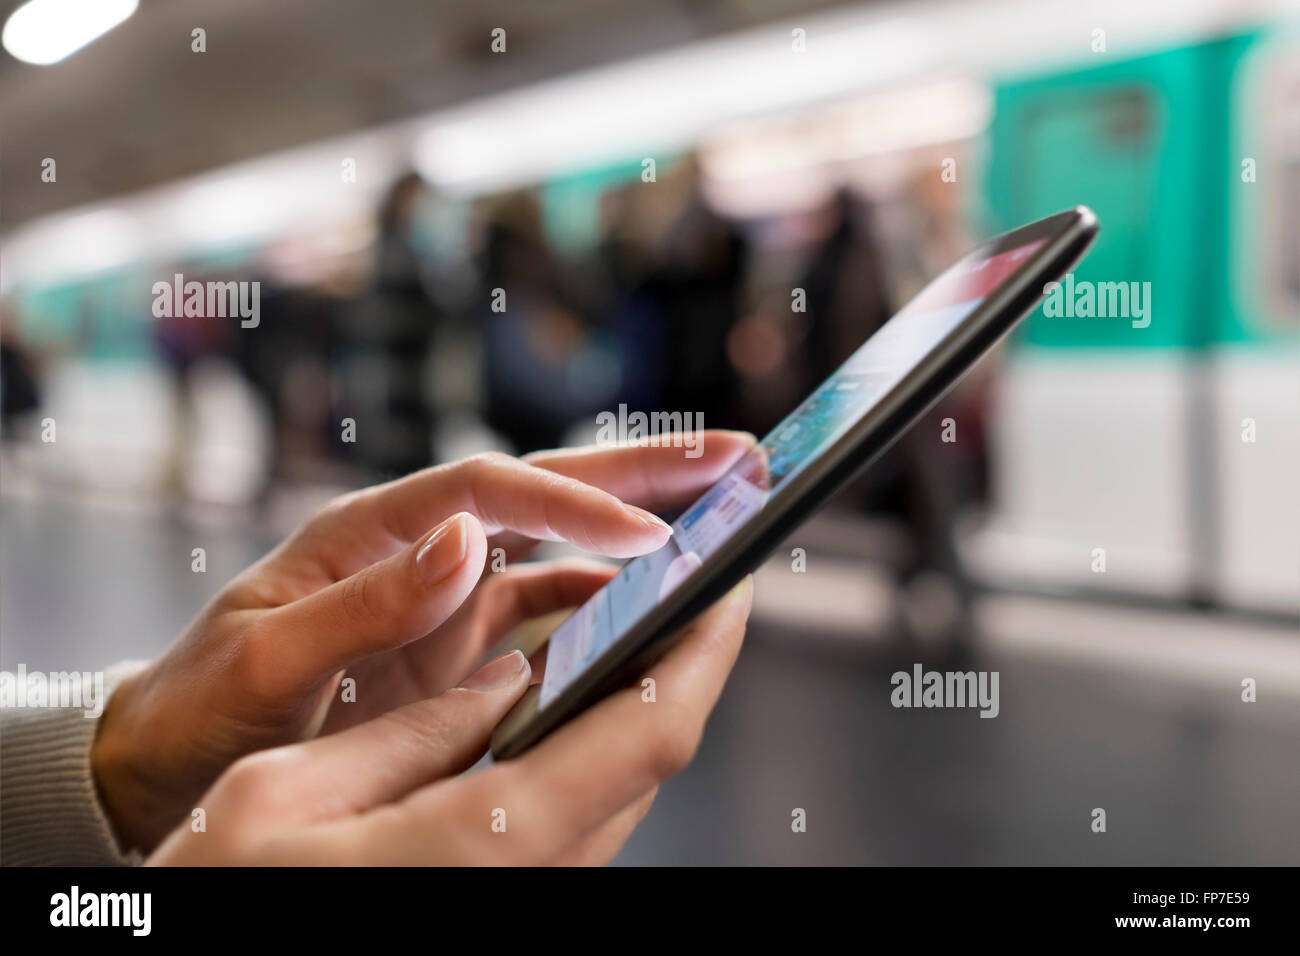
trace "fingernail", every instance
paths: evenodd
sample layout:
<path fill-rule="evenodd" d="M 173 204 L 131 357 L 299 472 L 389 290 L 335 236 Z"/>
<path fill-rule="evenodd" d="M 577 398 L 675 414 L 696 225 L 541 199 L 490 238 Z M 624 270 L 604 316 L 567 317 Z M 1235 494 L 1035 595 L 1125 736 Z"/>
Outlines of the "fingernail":
<path fill-rule="evenodd" d="M 444 579 L 465 560 L 468 540 L 465 523 L 466 513 L 460 513 L 446 520 L 433 531 L 417 552 L 416 565 L 423 580 L 428 584 L 434 584 Z"/>
<path fill-rule="evenodd" d="M 626 509 L 648 527 L 660 532 L 665 531 L 670 535 L 673 533 L 672 527 L 652 513 L 638 507 L 630 505 L 625 505 Z"/>
<path fill-rule="evenodd" d="M 479 692 L 488 692 L 500 689 L 517 681 L 521 674 L 529 667 L 527 659 L 520 650 L 516 649 L 486 664 L 460 683 L 461 688 Z"/>

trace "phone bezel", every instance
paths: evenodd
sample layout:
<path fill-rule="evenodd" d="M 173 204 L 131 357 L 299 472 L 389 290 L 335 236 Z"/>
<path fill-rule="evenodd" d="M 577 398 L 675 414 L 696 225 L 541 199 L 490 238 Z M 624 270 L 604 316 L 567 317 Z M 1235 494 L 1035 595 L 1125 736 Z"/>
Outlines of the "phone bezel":
<path fill-rule="evenodd" d="M 936 402 L 1043 297 L 1044 284 L 1060 278 L 1084 253 L 1097 233 L 1097 219 L 1089 208 L 1080 206 L 1028 224 L 980 244 L 959 262 L 975 257 L 986 258 L 1040 239 L 1047 240 L 826 451 L 781 485 L 752 520 L 743 525 L 687 579 L 585 669 L 547 707 L 539 708 L 540 686 L 532 686 L 495 729 L 491 747 L 494 758 L 501 761 L 519 755 L 568 720 L 640 674 L 672 646 L 681 628 L 730 590 L 800 524 L 887 449 Z"/>

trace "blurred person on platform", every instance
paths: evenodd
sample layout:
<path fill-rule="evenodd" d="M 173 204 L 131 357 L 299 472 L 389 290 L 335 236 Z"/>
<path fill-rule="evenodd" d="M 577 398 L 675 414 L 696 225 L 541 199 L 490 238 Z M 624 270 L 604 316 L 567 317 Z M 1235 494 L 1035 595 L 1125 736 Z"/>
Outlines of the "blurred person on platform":
<path fill-rule="evenodd" d="M 342 315 L 335 344 L 341 414 L 356 421 L 357 441 L 339 440 L 339 451 L 376 474 L 387 477 L 402 475 L 428 465 L 432 459 L 434 419 L 428 369 L 441 315 L 425 281 L 430 266 L 420 240 L 424 212 L 433 198 L 426 183 L 413 171 L 399 177 L 385 195 L 378 212 L 378 233 L 374 247 L 374 267 L 370 288 Z"/>
<path fill-rule="evenodd" d="M 968 253 L 977 242 L 967 225 L 971 218 L 965 195 L 953 184 L 927 172 L 917 172 L 909 182 L 905 196 L 906 215 L 901 217 L 890 249 L 896 302 L 907 302 L 929 282 Z M 943 418 L 951 418 L 959 425 L 960 441 L 944 443 L 938 449 L 955 508 L 983 504 L 988 492 L 989 468 L 987 432 L 988 409 L 999 360 L 996 353 L 981 360 L 926 418 L 931 433 L 937 433 Z"/>
<path fill-rule="evenodd" d="M 595 411 L 584 391 L 582 358 L 587 354 L 588 326 L 566 283 L 545 235 L 538 197 L 533 191 L 520 191 L 492 199 L 484 206 L 479 255 L 480 288 L 474 311 L 481 318 L 487 424 L 508 440 L 516 451 L 530 451 L 560 443 L 568 426 Z"/>
<path fill-rule="evenodd" d="M 226 355 L 234 348 L 229 322 L 213 321 L 206 298 L 198 297 L 196 301 L 187 301 L 185 308 L 173 308 L 168 314 L 156 318 L 152 327 L 154 347 L 168 375 L 175 412 L 169 444 L 165 479 L 167 490 L 178 501 L 183 500 L 189 493 L 188 473 L 196 444 L 195 427 L 200 408 L 195 389 L 196 371 L 204 361 Z M 209 274 L 198 264 L 177 264 L 173 273 L 185 276 L 187 287 L 191 282 L 203 285 L 218 278 Z"/>
<path fill-rule="evenodd" d="M 655 220 L 660 206 L 641 182 L 634 180 L 605 191 L 599 202 L 599 238 L 585 273 L 589 280 L 592 316 L 617 344 L 618 371 L 617 393 L 610 404 L 627 404 L 629 411 L 649 412 L 665 409 L 663 397 L 668 370 L 664 358 L 667 346 L 661 327 L 661 311 L 648 281 L 656 266 L 654 244 L 664 225 Z"/>
<path fill-rule="evenodd" d="M 665 410 L 703 414 L 705 423 L 736 421 L 739 379 L 728 355 L 727 340 L 741 317 L 750 244 L 739 228 L 708 205 L 699 160 L 690 155 L 669 168 L 658 183 L 641 187 L 655 189 L 659 214 L 669 222 L 655 243 L 656 264 L 646 281 L 646 294 L 658 311 L 664 386 L 662 398 Z"/>
<path fill-rule="evenodd" d="M 898 563 L 899 632 L 905 640 L 916 638 L 956 646 L 969 632 L 972 585 L 956 551 L 953 533 L 964 488 L 969 484 L 964 461 L 955 460 L 949 445 L 940 441 L 942 419 L 962 414 L 952 398 L 944 400 L 890 449 L 847 493 L 856 508 L 899 518 L 907 532 L 907 546 Z M 813 390 L 894 314 L 882 249 L 877 237 L 876 211 L 872 203 L 844 188 L 835 193 L 829 205 L 830 224 L 800 282 L 807 292 L 808 331 L 803 348 L 804 392 Z M 930 272 L 931 279 L 955 260 L 955 256 Z"/>
<path fill-rule="evenodd" d="M 36 363 L 23 345 L 16 314 L 10 303 L 0 303 L 0 430 L 6 437 L 40 407 L 40 391 Z"/>

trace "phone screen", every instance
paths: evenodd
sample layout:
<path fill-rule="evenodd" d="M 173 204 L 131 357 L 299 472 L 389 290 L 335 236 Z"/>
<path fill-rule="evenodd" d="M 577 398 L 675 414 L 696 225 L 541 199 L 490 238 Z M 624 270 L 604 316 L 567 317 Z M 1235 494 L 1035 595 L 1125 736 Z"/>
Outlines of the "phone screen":
<path fill-rule="evenodd" d="M 988 257 L 977 250 L 932 281 L 902 310 L 881 327 L 853 355 L 673 523 L 674 536 L 658 551 L 630 560 L 613 579 L 551 634 L 538 706 L 545 708 L 580 674 L 626 634 L 663 599 L 696 572 L 710 555 L 760 512 L 781 486 L 827 450 L 994 291 L 1044 240 L 1036 240 Z"/>

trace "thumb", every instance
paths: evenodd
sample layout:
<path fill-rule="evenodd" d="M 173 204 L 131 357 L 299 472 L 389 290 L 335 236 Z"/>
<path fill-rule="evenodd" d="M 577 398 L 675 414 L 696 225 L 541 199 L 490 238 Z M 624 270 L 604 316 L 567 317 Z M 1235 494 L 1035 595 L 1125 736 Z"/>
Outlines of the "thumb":
<path fill-rule="evenodd" d="M 234 789 L 249 793 L 275 793 L 275 806 L 305 822 L 327 819 L 397 801 L 421 786 L 461 772 L 474 764 L 485 751 L 493 728 L 528 687 L 531 671 L 528 660 L 517 649 L 486 664 L 455 687 L 435 697 L 399 708 L 342 732 L 246 757 L 233 770 L 246 778 Z M 289 821 L 277 814 L 274 824 L 279 828 Z"/>
<path fill-rule="evenodd" d="M 486 538 L 478 519 L 466 512 L 448 518 L 420 540 L 392 556 L 297 601 L 268 612 L 257 632 L 272 647 L 267 653 L 271 667 L 289 687 L 308 687 L 368 655 L 395 648 L 429 634 L 456 611 L 477 585 L 486 557 Z"/>

